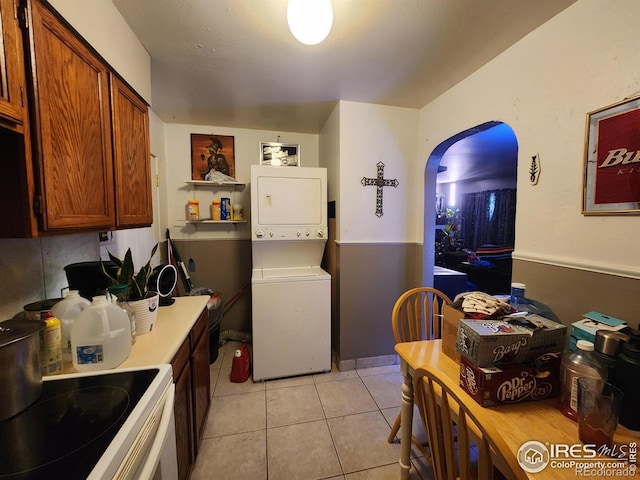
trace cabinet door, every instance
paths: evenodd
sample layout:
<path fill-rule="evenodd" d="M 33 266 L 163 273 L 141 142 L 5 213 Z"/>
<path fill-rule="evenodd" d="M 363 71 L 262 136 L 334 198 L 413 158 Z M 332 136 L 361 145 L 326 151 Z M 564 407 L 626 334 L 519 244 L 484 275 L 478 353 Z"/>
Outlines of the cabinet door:
<path fill-rule="evenodd" d="M 35 118 L 34 127 L 42 208 L 41 227 L 44 231 L 105 228 L 112 229 L 115 224 L 108 75 L 107 67 L 60 18 L 36 0 L 28 0 L 31 23 L 29 30 Z"/>
<path fill-rule="evenodd" d="M 17 15 L 17 0 L 0 0 L 0 118 L 19 125 L 23 123 L 23 106 L 21 92 L 24 76 L 24 68 Z"/>
<path fill-rule="evenodd" d="M 191 361 L 193 372 L 193 381 L 195 438 L 195 454 L 198 454 L 203 435 L 211 400 L 210 389 L 209 346 L 209 334 L 207 329 L 202 334 L 197 342 L 193 351 Z"/>
<path fill-rule="evenodd" d="M 148 111 L 147 105 L 124 83 L 115 75 L 111 74 L 111 90 L 113 143 L 115 182 L 116 220 L 116 228 L 148 226 L 153 222 L 151 173 L 150 156 Z"/>
<path fill-rule="evenodd" d="M 195 459 L 195 454 L 193 450 L 193 423 L 192 396 L 191 387 L 192 379 L 191 370 L 188 362 L 186 366 L 175 381 L 175 392 L 174 411 L 176 435 L 178 474 L 179 480 L 185 480 L 189 478 L 192 466 Z"/>

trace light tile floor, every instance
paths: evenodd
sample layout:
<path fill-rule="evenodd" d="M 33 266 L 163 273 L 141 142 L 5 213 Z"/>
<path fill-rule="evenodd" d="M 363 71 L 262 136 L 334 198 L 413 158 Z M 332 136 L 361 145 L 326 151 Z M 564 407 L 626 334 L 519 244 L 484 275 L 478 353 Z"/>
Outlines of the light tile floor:
<path fill-rule="evenodd" d="M 251 379 L 241 384 L 229 382 L 233 354 L 239 343 L 229 342 L 220 347 L 218 359 L 211 367 L 212 402 L 202 444 L 192 476 L 193 480 L 207 479 L 262 480 L 396 480 L 400 474 L 398 462 L 400 451 L 399 441 L 389 445 L 387 438 L 391 427 L 400 409 L 401 376 L 398 365 L 340 372 L 336 370 L 327 373 L 254 383 Z M 414 447 L 412 458 L 411 480 L 433 480 L 432 468 Z M 425 438 L 416 412 L 414 416 L 414 433 Z"/>

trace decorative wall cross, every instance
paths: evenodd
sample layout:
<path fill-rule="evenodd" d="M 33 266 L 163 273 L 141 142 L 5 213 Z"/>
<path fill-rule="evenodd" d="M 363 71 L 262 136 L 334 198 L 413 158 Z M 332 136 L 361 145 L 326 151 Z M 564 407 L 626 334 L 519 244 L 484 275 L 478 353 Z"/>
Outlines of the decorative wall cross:
<path fill-rule="evenodd" d="M 397 179 L 389 180 L 391 179 L 384 179 L 384 163 L 380 162 L 376 163 L 377 169 L 377 178 L 369 178 L 363 177 L 361 181 L 363 186 L 377 186 L 376 199 L 376 211 L 375 215 L 380 218 L 383 214 L 383 186 L 390 186 L 397 187 L 399 183 Z"/>

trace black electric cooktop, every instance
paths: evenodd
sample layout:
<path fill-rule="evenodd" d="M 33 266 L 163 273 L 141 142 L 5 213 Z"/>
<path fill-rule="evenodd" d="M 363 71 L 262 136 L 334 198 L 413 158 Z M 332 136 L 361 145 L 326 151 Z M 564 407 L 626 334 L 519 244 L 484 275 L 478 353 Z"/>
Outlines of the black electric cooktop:
<path fill-rule="evenodd" d="M 43 394 L 38 401 L 19 414 L 0 423 L 0 479 L 22 480 L 43 479 L 86 479 L 157 374 L 159 369 L 149 369 L 136 371 L 119 372 L 43 381 Z"/>

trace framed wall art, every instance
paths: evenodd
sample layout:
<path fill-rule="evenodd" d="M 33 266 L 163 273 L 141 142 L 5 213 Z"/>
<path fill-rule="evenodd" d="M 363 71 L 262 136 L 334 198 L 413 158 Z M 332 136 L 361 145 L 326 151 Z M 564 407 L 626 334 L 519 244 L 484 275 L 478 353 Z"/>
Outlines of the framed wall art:
<path fill-rule="evenodd" d="M 583 215 L 640 214 L 640 98 L 639 96 L 587 113 L 584 168 L 583 201 Z"/>
<path fill-rule="evenodd" d="M 213 176 L 214 172 L 219 172 L 225 175 L 235 178 L 235 160 L 234 137 L 221 135 L 207 134 L 191 134 L 191 162 L 192 180 L 214 180 Z"/>
<path fill-rule="evenodd" d="M 300 166 L 300 145 L 268 142 L 260 142 L 260 165 L 286 166 Z"/>

